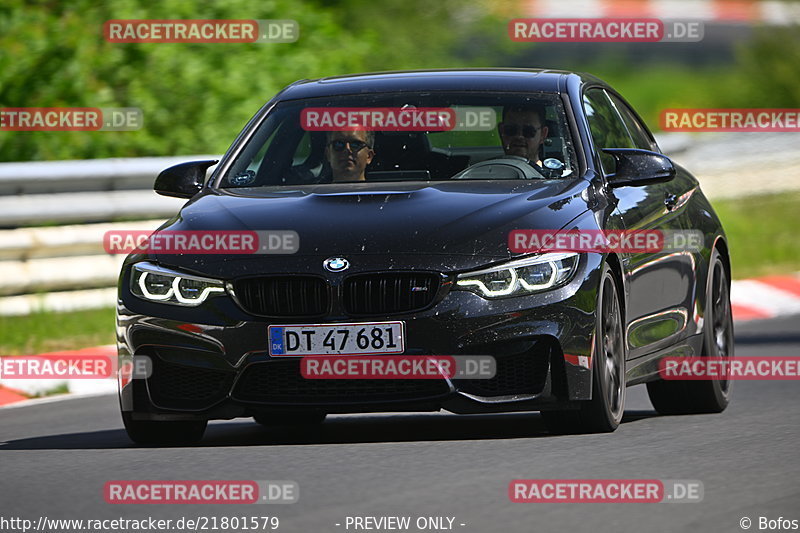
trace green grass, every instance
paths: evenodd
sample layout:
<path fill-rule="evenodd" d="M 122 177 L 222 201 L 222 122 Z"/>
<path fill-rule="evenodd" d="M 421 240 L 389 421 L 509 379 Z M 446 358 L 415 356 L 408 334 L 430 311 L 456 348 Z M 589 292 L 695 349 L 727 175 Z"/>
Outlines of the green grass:
<path fill-rule="evenodd" d="M 62 383 L 62 384 L 41 392 L 34 394 L 27 395 L 32 398 L 37 398 L 50 396 L 60 394 L 66 394 L 70 392 L 69 387 L 67 383 Z"/>
<path fill-rule="evenodd" d="M 113 307 L 103 309 L 78 311 L 66 313 L 41 312 L 26 316 L 0 316 L 0 355 L 21 355 L 84 348 L 115 343 L 115 324 Z"/>
<path fill-rule="evenodd" d="M 720 200 L 712 202 L 714 208 L 721 220 L 727 235 L 730 248 L 732 267 L 732 278 L 737 279 L 776 274 L 785 274 L 800 271 L 800 197 L 800 193 L 786 193 L 788 194 L 758 196 L 739 199 Z"/>
<path fill-rule="evenodd" d="M 616 66 L 607 69 L 599 68 L 590 71 L 614 86 L 642 117 L 652 131 L 660 131 L 659 116 L 662 110 L 672 108 L 739 107 L 754 107 L 743 89 L 739 73 L 726 69 L 697 70 L 675 65 L 660 65 L 657 67 L 633 70 Z"/>

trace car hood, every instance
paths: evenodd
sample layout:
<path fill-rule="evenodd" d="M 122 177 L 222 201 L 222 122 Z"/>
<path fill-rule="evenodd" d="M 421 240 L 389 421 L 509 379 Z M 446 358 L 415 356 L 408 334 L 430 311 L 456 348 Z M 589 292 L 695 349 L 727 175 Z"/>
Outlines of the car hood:
<path fill-rule="evenodd" d="M 582 179 L 528 182 L 480 182 L 328 184 L 293 188 L 263 188 L 210 191 L 190 201 L 173 220 L 160 229 L 168 230 L 292 230 L 299 235 L 299 250 L 292 255 L 274 256 L 238 256 L 239 260 L 270 262 L 279 256 L 284 263 L 315 257 L 389 256 L 397 267 L 402 267 L 404 256 L 419 269 L 423 264 L 435 264 L 444 260 L 451 269 L 463 268 L 513 256 L 508 247 L 508 232 L 515 229 L 560 229 L 588 209 L 582 193 L 589 183 Z M 209 265 L 233 260 L 231 255 L 176 256 L 161 256 L 163 263 Z"/>

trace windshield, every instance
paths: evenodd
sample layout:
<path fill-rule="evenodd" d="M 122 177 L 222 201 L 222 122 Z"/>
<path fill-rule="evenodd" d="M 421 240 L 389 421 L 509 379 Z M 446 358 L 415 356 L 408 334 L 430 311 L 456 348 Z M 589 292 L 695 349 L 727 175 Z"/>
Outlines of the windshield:
<path fill-rule="evenodd" d="M 542 93 L 404 92 L 387 94 L 353 95 L 281 102 L 274 107 L 220 180 L 219 186 L 225 188 L 290 186 L 347 182 L 436 181 L 467 179 L 559 179 L 576 176 L 574 150 L 561 101 L 556 94 Z"/>

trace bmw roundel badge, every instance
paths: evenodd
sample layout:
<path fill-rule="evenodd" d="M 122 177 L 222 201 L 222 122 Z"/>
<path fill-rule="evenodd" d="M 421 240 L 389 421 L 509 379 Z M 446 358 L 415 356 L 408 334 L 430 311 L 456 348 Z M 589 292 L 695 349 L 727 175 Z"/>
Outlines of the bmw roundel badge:
<path fill-rule="evenodd" d="M 327 259 L 322 263 L 325 269 L 331 272 L 340 272 L 346 270 L 351 265 L 347 259 L 340 257 L 333 257 Z"/>

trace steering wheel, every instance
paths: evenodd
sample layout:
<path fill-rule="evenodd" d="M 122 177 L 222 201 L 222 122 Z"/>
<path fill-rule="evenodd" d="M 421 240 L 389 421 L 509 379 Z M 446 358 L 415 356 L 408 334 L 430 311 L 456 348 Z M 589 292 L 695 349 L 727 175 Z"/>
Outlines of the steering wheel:
<path fill-rule="evenodd" d="M 547 179 L 525 158 L 520 156 L 510 155 L 504 155 L 495 158 L 479 162 L 456 174 L 452 179 L 473 179 L 477 180 L 520 179 L 528 180 L 533 179 Z"/>

